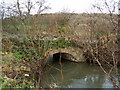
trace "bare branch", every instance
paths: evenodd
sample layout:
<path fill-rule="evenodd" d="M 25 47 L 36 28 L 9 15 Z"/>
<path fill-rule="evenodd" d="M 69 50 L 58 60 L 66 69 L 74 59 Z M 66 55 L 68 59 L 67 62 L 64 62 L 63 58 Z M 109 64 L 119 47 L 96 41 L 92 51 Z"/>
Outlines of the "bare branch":
<path fill-rule="evenodd" d="M 22 11 L 20 9 L 20 5 L 19 0 L 17 0 L 17 5 L 18 11 L 20 15 L 21 17 L 22 15 Z"/>

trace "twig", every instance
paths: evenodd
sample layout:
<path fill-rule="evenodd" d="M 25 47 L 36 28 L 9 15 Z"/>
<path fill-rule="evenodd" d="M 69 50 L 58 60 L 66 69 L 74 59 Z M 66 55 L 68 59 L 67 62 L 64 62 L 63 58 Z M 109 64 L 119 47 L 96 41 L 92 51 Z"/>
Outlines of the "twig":
<path fill-rule="evenodd" d="M 60 60 L 61 72 L 62 81 L 61 86 L 62 88 L 63 82 L 63 75 L 62 68 L 61 57 L 61 52 L 60 55 Z"/>

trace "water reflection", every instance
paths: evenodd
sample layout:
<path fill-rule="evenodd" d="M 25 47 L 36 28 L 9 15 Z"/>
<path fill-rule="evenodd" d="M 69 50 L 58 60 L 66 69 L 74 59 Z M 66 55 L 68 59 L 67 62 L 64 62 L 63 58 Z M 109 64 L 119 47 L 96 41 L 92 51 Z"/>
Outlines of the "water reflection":
<path fill-rule="evenodd" d="M 98 66 L 92 66 L 88 64 L 84 63 L 79 63 L 67 62 L 63 62 L 62 65 L 63 75 L 64 79 L 63 82 L 63 86 L 66 87 L 71 86 L 73 88 L 109 88 L 113 87 L 112 84 L 105 74 L 101 70 Z M 46 71 L 48 71 L 44 74 L 43 79 L 44 77 L 43 81 L 45 81 L 44 83 L 45 88 L 48 85 L 46 84 L 45 83 L 50 83 L 48 84 L 55 83 L 60 86 L 61 86 L 62 79 L 61 77 L 60 66 L 59 62 L 55 62 L 50 65 L 46 67 Z"/>

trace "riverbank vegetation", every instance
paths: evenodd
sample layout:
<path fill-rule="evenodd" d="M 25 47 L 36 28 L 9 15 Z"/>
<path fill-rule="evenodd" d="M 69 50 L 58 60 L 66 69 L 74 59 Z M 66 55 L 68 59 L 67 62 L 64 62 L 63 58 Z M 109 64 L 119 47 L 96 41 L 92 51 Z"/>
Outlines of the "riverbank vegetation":
<path fill-rule="evenodd" d="M 35 15 L 31 15 L 30 12 L 30 5 L 32 6 L 28 0 L 27 6 L 28 10 L 25 15 L 20 8 L 19 4 L 19 0 L 18 0 L 16 5 L 17 7 L 18 12 L 17 14 L 12 12 L 9 17 L 2 18 L 2 53 L 1 51 L 2 57 L 2 74 L 1 78 L 3 82 L 1 85 L 1 88 L 9 87 L 11 88 L 15 87 L 20 88 L 45 88 L 43 87 L 42 86 L 42 82 L 41 78 L 44 73 L 46 72 L 44 69 L 47 63 L 47 61 L 50 55 L 49 54 L 49 50 L 51 50 L 55 48 L 60 48 L 69 47 L 69 45 L 76 47 L 82 47 L 84 50 L 84 55 L 86 62 L 92 65 L 99 65 L 101 68 L 109 77 L 112 80 L 114 87 L 119 87 L 116 82 L 120 82 L 120 77 L 117 81 L 115 77 L 119 77 L 118 66 L 120 65 L 120 61 L 118 57 L 120 53 L 118 51 L 118 37 L 119 35 L 117 31 L 118 29 L 118 21 L 117 14 L 104 14 L 96 13 L 92 14 L 86 13 L 81 14 L 71 13 L 67 13 L 63 12 L 54 14 L 44 14 L 38 13 Z M 106 71 L 105 67 L 110 69 L 110 71 Z M 63 77 L 62 74 L 62 66 L 61 69 L 61 77 Z M 47 5 L 46 7 L 45 5 L 44 9 L 48 9 Z M 39 2 L 40 6 L 43 2 Z M 51 87 L 48 82 L 49 87 Z M 61 66 L 63 65 L 60 62 Z"/>

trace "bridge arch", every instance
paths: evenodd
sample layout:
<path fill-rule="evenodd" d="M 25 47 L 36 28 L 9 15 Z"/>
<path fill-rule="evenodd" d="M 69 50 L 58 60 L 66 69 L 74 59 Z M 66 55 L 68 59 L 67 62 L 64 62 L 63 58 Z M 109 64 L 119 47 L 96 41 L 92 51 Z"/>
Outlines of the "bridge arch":
<path fill-rule="evenodd" d="M 85 62 L 85 60 L 83 54 L 83 49 L 81 48 L 75 47 L 77 48 L 73 47 L 69 47 L 65 48 L 61 48 L 55 49 L 51 50 L 53 49 L 49 50 L 49 55 L 51 56 L 52 54 L 54 59 L 54 55 L 57 54 L 61 53 L 61 57 L 65 59 L 65 60 L 69 60 L 75 62 Z"/>

